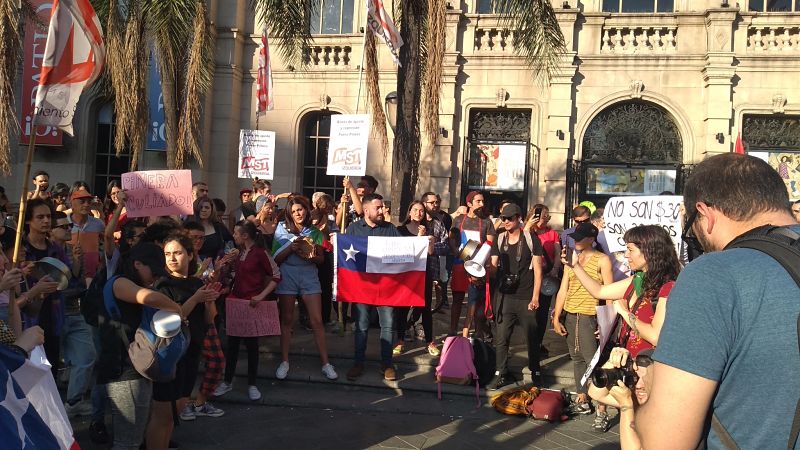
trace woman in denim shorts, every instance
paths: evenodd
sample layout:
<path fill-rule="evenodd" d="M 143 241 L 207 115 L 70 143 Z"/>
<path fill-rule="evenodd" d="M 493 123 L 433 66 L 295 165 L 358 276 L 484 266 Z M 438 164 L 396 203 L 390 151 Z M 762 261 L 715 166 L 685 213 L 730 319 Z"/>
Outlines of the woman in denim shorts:
<path fill-rule="evenodd" d="M 275 261 L 280 265 L 282 279 L 276 289 L 279 300 L 281 319 L 281 341 L 282 361 L 276 372 L 277 379 L 285 379 L 289 370 L 289 351 L 296 297 L 300 296 L 305 304 L 323 365 L 321 370 L 327 379 L 334 380 L 338 378 L 333 366 L 329 363 L 321 311 L 321 287 L 319 279 L 317 265 L 325 261 L 322 247 L 323 237 L 321 233 L 311 222 L 311 210 L 309 200 L 302 196 L 294 196 L 288 201 L 285 211 L 285 220 L 278 224 L 273 239 L 273 253 Z"/>

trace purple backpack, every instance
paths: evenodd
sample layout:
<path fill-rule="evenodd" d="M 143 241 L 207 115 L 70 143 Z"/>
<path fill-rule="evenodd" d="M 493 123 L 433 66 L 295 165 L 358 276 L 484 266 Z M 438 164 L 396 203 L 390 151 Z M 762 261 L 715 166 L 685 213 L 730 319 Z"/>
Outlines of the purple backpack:
<path fill-rule="evenodd" d="M 446 383 L 462 385 L 466 385 L 471 384 L 474 380 L 478 407 L 480 403 L 478 376 L 473 360 L 474 358 L 472 346 L 468 338 L 461 336 L 452 336 L 446 338 L 440 360 L 435 373 L 438 386 L 438 399 L 441 400 L 441 383 Z"/>

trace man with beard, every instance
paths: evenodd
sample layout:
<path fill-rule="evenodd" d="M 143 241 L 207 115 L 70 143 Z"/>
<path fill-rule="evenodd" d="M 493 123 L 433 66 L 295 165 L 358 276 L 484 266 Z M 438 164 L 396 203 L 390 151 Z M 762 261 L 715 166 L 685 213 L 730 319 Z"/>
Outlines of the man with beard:
<path fill-rule="evenodd" d="M 447 285 L 450 278 L 450 273 L 453 263 L 453 257 L 448 245 L 447 254 L 439 256 L 430 256 L 437 260 L 438 268 L 435 270 L 436 276 L 433 281 L 433 293 L 437 299 L 432 306 L 433 311 L 437 311 L 443 306 L 447 306 Z M 424 206 L 428 222 L 435 220 L 440 224 L 445 231 L 445 235 L 452 227 L 452 217 L 441 210 L 441 197 L 437 194 L 433 192 L 426 192 L 421 198 Z"/>
<path fill-rule="evenodd" d="M 706 253 L 683 270 L 669 296 L 669 306 L 653 358 L 653 385 L 649 400 L 636 415 L 636 424 L 644 449 L 693 449 L 704 439 L 709 448 L 786 448 L 793 419 L 791 411 L 798 411 L 800 360 L 798 352 L 798 328 L 800 324 L 800 288 L 786 269 L 797 266 L 799 257 L 787 255 L 788 268 L 766 253 L 751 248 L 729 248 L 729 243 L 744 235 L 759 235 L 771 228 L 769 238 L 778 242 L 792 240 L 796 250 L 800 236 L 800 227 L 791 215 L 786 187 L 778 173 L 766 162 L 750 155 L 727 153 L 708 158 L 695 167 L 683 190 L 686 212 L 685 239 L 692 245 L 692 232 Z M 791 440 L 787 448 L 797 448 Z M 713 416 L 710 428 L 707 420 Z"/>
<path fill-rule="evenodd" d="M 474 319 L 476 324 L 476 337 L 481 338 L 488 329 L 483 307 L 486 300 L 486 278 L 475 278 L 466 273 L 463 260 L 457 258 L 454 262 L 451 289 L 453 293 L 453 302 L 451 312 L 451 319 L 450 334 L 455 335 L 458 329 L 463 300 L 467 296 L 468 309 L 463 329 L 469 330 Z M 484 195 L 477 191 L 471 191 L 466 198 L 467 213 L 458 215 L 453 218 L 453 224 L 450 230 L 450 243 L 453 254 L 458 255 L 460 249 L 470 240 L 476 241 L 481 244 L 488 241 L 494 241 L 496 234 L 491 221 L 486 216 L 484 206 Z"/>

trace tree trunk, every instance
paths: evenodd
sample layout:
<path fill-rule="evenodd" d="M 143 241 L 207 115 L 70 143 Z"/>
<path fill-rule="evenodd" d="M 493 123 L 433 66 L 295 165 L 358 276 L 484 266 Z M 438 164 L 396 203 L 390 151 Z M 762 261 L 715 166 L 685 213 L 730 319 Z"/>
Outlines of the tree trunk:
<path fill-rule="evenodd" d="M 420 61 L 421 41 L 421 25 L 424 21 L 425 9 L 422 1 L 403 1 L 403 12 L 401 16 L 400 31 L 404 44 L 400 49 L 399 58 L 402 66 L 398 68 L 398 106 L 392 161 L 391 196 L 393 209 L 399 217 L 403 217 L 415 195 L 418 173 L 421 143 L 420 138 L 419 110 L 422 82 L 422 74 Z"/>

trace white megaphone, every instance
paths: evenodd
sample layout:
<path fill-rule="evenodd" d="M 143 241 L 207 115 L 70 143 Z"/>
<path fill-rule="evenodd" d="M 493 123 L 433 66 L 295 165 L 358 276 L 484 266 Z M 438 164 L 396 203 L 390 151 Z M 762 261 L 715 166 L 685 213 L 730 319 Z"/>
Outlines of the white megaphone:
<path fill-rule="evenodd" d="M 477 278 L 481 278 L 486 275 L 486 271 L 484 265 L 491 251 L 492 241 L 488 241 L 482 245 L 473 240 L 468 240 L 460 249 L 459 256 L 464 262 L 465 271 L 470 275 Z"/>

